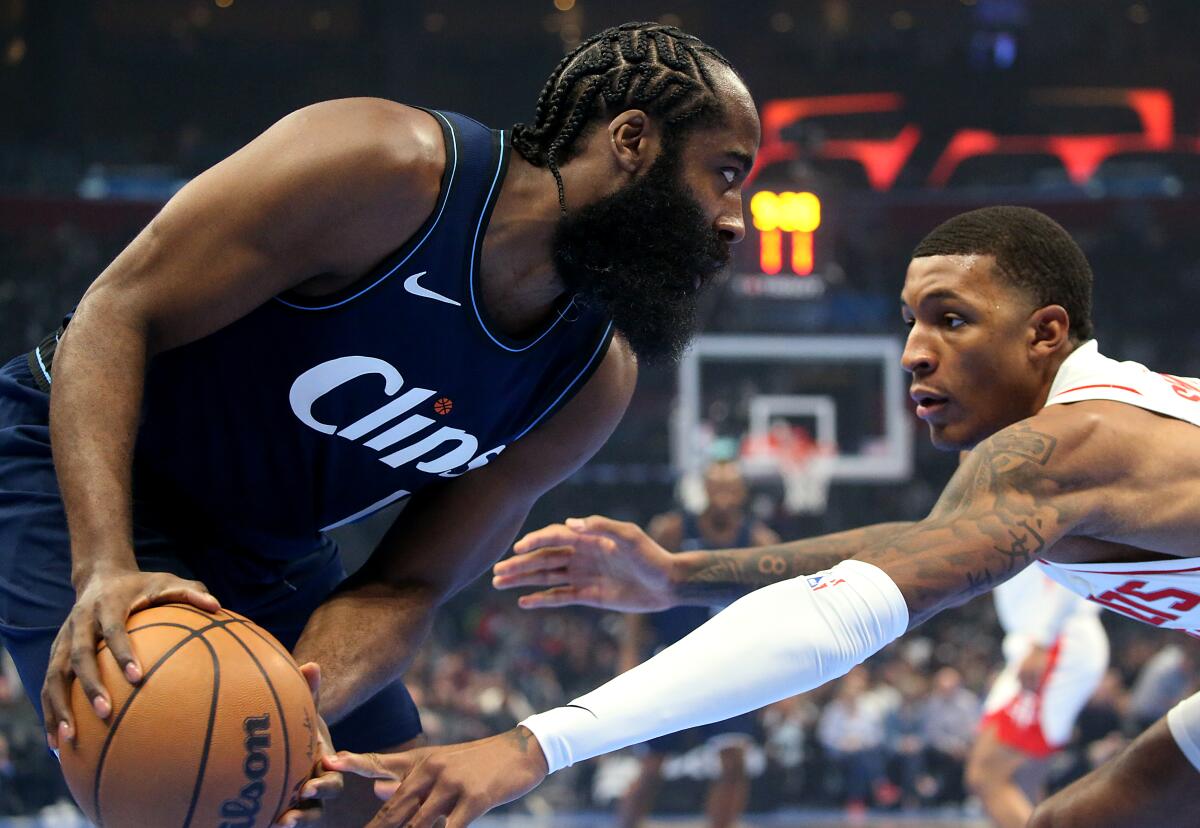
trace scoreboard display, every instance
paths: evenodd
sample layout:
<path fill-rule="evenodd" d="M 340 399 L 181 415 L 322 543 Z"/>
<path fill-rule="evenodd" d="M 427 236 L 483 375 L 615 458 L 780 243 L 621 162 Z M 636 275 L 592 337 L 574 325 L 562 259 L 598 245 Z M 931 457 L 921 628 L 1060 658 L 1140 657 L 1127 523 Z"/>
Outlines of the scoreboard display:
<path fill-rule="evenodd" d="M 815 299 L 825 294 L 826 282 L 823 276 L 832 246 L 821 197 L 812 191 L 763 189 L 751 194 L 748 205 L 750 224 L 746 238 L 736 252 L 736 274 L 734 288 L 739 294 L 749 297 L 785 299 Z"/>
<path fill-rule="evenodd" d="M 764 275 L 777 275 L 783 271 L 786 256 L 792 275 L 809 276 L 814 273 L 814 234 L 821 224 L 821 203 L 819 198 L 811 192 L 775 192 L 764 190 L 755 193 L 750 202 L 753 227 L 757 231 L 759 252 L 759 268 Z"/>

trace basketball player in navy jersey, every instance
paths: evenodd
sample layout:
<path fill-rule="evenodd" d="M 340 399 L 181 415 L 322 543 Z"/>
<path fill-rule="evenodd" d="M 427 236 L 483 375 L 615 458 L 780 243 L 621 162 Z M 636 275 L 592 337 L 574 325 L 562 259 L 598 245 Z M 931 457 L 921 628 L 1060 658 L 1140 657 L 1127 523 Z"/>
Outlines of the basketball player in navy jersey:
<path fill-rule="evenodd" d="M 760 124 L 741 78 L 715 50 L 677 28 L 629 23 L 593 36 L 560 63 L 539 96 L 535 122 L 496 132 L 462 116 L 372 99 L 333 100 L 295 112 L 183 188 L 89 288 L 62 328 L 0 370 L 0 634 L 45 722 L 50 746 L 65 748 L 76 728 L 67 690 L 77 678 L 99 717 L 111 716 L 110 696 L 98 677 L 95 651 L 103 639 L 133 684 L 145 674 L 123 629 L 131 611 L 180 600 L 211 611 L 220 603 L 251 616 L 324 673 L 318 703 L 335 745 L 376 751 L 408 743 L 421 731 L 417 711 L 399 679 L 441 603 L 490 566 L 512 540 L 536 498 L 584 463 L 615 428 L 633 390 L 636 360 L 672 359 L 690 338 L 697 291 L 728 261 L 729 245 L 743 238 L 741 185 L 757 150 Z M 347 580 L 327 531 L 403 499 L 409 503 L 362 569 Z M 347 780 L 347 792 L 325 812 L 326 824 L 360 825 L 376 805 L 366 786 Z M 336 772 L 314 780 L 284 823 L 317 819 L 342 782 Z"/>
<path fill-rule="evenodd" d="M 661 781 L 662 768 L 666 755 L 683 752 L 695 745 L 706 745 L 717 753 L 720 772 L 710 785 L 705 808 L 710 827 L 725 828 L 735 825 L 745 808 L 750 788 L 745 766 L 746 750 L 756 730 L 756 714 L 749 713 L 707 726 L 664 736 L 647 742 L 641 760 L 641 772 L 622 802 L 621 821 L 622 828 L 636 828 L 650 810 Z M 710 463 L 704 473 L 705 507 L 702 512 L 676 511 L 657 516 L 649 525 L 649 535 L 665 549 L 677 553 L 697 550 L 760 546 L 778 543 L 778 535 L 747 512 L 747 486 L 735 460 Z M 714 610 L 705 606 L 682 606 L 647 615 L 635 614 L 626 615 L 621 660 L 627 670 L 648 656 L 681 639 L 706 622 Z"/>
<path fill-rule="evenodd" d="M 400 825 L 462 827 L 478 814 L 524 793 L 554 770 L 658 735 L 735 715 L 812 688 L 842 674 L 929 617 L 989 590 L 1036 562 L 1057 583 L 1118 613 L 1200 637 L 1200 515 L 1194 507 L 1200 484 L 1200 382 L 1102 356 L 1091 331 L 1091 267 L 1069 235 L 1048 217 L 1028 208 L 994 207 L 959 215 L 934 230 L 916 249 L 900 296 L 909 332 L 902 365 L 912 376 L 912 396 L 937 448 L 970 451 L 928 517 L 918 522 L 882 524 L 767 548 L 669 554 L 634 525 L 595 516 L 541 529 L 517 543 L 517 556 L 496 567 L 496 586 L 542 586 L 523 606 L 587 605 L 630 611 L 655 611 L 679 604 L 732 604 L 684 640 L 563 707 L 531 717 L 510 732 L 472 743 L 383 756 L 336 755 L 329 766 L 376 777 L 378 793 L 392 795 L 369 828 Z M 1036 807 L 1031 828 L 1193 826 L 1200 755 L 1200 694 L 1182 702 L 1114 759 Z"/>

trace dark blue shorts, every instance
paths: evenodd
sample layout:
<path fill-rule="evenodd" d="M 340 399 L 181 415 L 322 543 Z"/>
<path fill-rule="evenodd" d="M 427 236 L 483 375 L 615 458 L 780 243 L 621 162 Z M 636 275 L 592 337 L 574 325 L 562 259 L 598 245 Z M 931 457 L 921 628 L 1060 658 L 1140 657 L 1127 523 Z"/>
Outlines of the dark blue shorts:
<path fill-rule="evenodd" d="M 645 742 L 645 752 L 675 755 L 681 754 L 706 744 L 712 743 L 718 747 L 722 747 L 727 737 L 730 744 L 734 744 L 739 737 L 753 738 L 756 733 L 757 723 L 757 713 L 753 711 L 729 719 L 666 735 Z"/>
<path fill-rule="evenodd" d="M 51 455 L 48 422 L 49 397 L 35 382 L 25 355 L 0 368 L 0 638 L 14 660 L 29 697 L 41 716 L 40 695 L 52 642 L 74 603 L 68 530 Z M 139 498 L 135 489 L 134 544 L 139 566 L 146 571 L 166 571 L 184 578 L 201 580 L 225 607 L 248 616 L 292 649 L 312 612 L 346 576 L 336 544 L 326 537 L 308 543 L 288 560 L 258 557 L 243 544 L 182 529 L 163 518 L 163 510 Z M 330 729 L 336 749 L 378 751 L 404 743 L 421 733 L 420 716 L 406 688 L 398 681 L 386 687 Z"/>

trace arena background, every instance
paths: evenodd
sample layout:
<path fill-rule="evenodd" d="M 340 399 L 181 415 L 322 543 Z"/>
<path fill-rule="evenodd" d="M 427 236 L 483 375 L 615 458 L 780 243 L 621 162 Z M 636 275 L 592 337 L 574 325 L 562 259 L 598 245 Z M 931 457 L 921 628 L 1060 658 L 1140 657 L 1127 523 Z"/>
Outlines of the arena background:
<path fill-rule="evenodd" d="M 531 117 L 535 97 L 556 61 L 590 32 L 627 20 L 655 19 L 681 26 L 717 46 L 746 78 L 765 120 L 763 156 L 747 195 L 763 192 L 733 269 L 704 305 L 703 332 L 745 352 L 733 369 L 716 359 L 690 363 L 704 387 L 685 405 L 676 368 L 644 370 L 632 407 L 612 440 L 588 466 L 537 505 L 528 526 L 593 512 L 644 522 L 690 495 L 680 476 L 710 454 L 742 453 L 755 476 L 753 507 L 786 538 L 924 515 L 956 461 L 934 451 L 896 389 L 897 367 L 847 356 L 844 336 L 867 336 L 884 358 L 903 335 L 896 299 L 909 254 L 922 235 L 949 215 L 989 203 L 1028 203 L 1059 219 L 1083 246 L 1096 273 L 1096 327 L 1105 352 L 1189 377 L 1199 374 L 1200 236 L 1193 229 L 1200 196 L 1199 5 L 1189 0 L 777 0 L 741 3 L 661 0 L 0 0 L 0 347 L 10 356 L 33 347 L 176 188 L 295 108 L 327 98 L 369 95 L 464 112 L 498 128 Z M 454 600 L 409 676 L 432 738 L 440 743 L 485 735 L 612 676 L 619 618 L 595 612 L 524 613 L 482 581 Z M 941 617 L 868 663 L 869 695 L 890 712 L 873 745 L 887 767 L 880 812 L 913 824 L 976 819 L 956 780 L 983 689 L 999 661 L 999 632 L 988 598 Z M 1113 672 L 1083 717 L 1071 749 L 1056 761 L 1053 784 L 1062 785 L 1108 756 L 1197 682 L 1196 641 L 1154 633 L 1106 613 L 1113 644 Z M 819 722 L 836 685 L 766 710 L 753 770 L 752 810 L 763 825 L 840 823 L 844 777 Z M 75 820 L 16 675 L 8 668 L 0 682 L 0 813 L 17 825 L 70 825 Z M 788 395 L 825 400 L 837 409 L 834 454 L 868 459 L 866 471 L 835 476 L 826 503 L 822 491 L 833 466 L 822 454 L 785 457 L 755 449 L 750 410 L 757 398 Z M 507 812 L 511 824 L 585 824 L 566 814 L 607 814 L 634 767 L 626 754 L 565 772 Z M 694 813 L 713 760 L 699 751 L 673 761 L 658 809 L 665 815 Z M 794 437 L 817 436 L 820 417 L 804 405 L 769 421 Z M 765 358 L 763 337 L 804 337 L 794 359 Z M 347 555 L 360 558 L 375 526 L 346 532 Z"/>

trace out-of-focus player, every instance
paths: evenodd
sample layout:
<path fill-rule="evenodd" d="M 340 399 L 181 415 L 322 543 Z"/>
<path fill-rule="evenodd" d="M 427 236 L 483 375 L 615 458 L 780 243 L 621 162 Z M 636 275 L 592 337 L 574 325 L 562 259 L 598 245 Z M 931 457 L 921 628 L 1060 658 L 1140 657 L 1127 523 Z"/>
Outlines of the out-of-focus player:
<path fill-rule="evenodd" d="M 745 767 L 746 751 L 756 730 L 756 716 L 748 713 L 688 731 L 665 735 L 647 742 L 641 760 L 641 771 L 621 804 L 621 826 L 636 828 L 652 807 L 660 782 L 665 756 L 683 751 L 701 742 L 718 753 L 719 771 L 709 788 L 705 809 L 711 828 L 727 828 L 736 824 L 745 807 L 750 789 Z M 778 537 L 771 529 L 747 513 L 747 485 L 735 461 L 720 461 L 710 464 L 704 472 L 705 509 L 701 512 L 677 511 L 657 516 L 649 526 L 649 534 L 665 549 L 676 552 L 778 544 Z M 623 669 L 630 669 L 649 655 L 685 637 L 708 620 L 714 610 L 704 606 L 680 606 L 649 615 L 632 614 L 626 617 L 621 659 Z"/>
<path fill-rule="evenodd" d="M 1006 634 L 1002 645 L 1006 664 L 986 696 L 980 732 L 967 758 L 966 775 L 968 786 L 978 795 L 988 815 L 1001 828 L 1023 828 L 1034 810 L 1027 788 L 1040 787 L 1047 765 L 1046 760 L 1069 741 L 1075 720 L 1099 684 L 1108 666 L 1109 642 L 1098 617 L 1100 606 L 1069 592 L 1034 565 L 997 587 L 993 593 L 999 620 Z"/>
<path fill-rule="evenodd" d="M 681 603 L 717 603 L 744 595 L 682 642 L 563 707 L 532 717 L 510 732 L 473 743 L 381 757 L 339 756 L 332 766 L 403 780 L 371 827 L 401 824 L 427 828 L 440 816 L 453 828 L 526 791 L 555 769 L 665 733 L 736 715 L 836 678 L 932 615 L 990 590 L 1037 561 L 1059 584 L 1117 611 L 1157 626 L 1200 634 L 1200 510 L 1200 382 L 1102 356 L 1090 330 L 1091 270 L 1081 250 L 1061 227 L 1033 209 L 996 206 L 959 215 L 935 229 L 915 250 L 901 295 L 902 316 L 910 328 L 902 364 L 913 377 L 911 393 L 937 447 L 970 451 L 928 517 L 915 523 L 883 524 L 770 548 L 669 555 L 634 525 L 596 517 L 542 529 L 517 545 L 521 555 L 499 571 L 501 586 L 522 582 L 551 588 L 547 602 L 654 609 Z M 1114 760 L 1039 805 L 1031 826 L 1193 826 L 1195 792 L 1200 766 L 1200 695 L 1179 704 Z"/>

